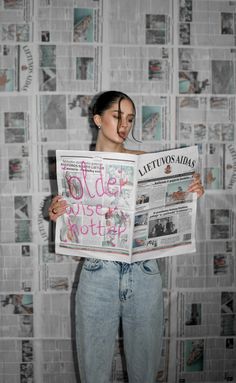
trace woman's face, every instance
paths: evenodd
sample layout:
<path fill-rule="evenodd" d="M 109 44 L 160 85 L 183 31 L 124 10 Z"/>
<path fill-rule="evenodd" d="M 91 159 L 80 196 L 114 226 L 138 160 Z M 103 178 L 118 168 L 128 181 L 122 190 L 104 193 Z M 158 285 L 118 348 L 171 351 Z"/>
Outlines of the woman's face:
<path fill-rule="evenodd" d="M 120 111 L 119 108 L 119 102 L 115 103 L 101 115 L 95 115 L 94 120 L 97 126 L 100 126 L 100 130 L 99 134 L 108 140 L 117 143 L 121 143 L 128 137 L 129 133 L 132 128 L 135 116 L 135 112 L 132 104 L 129 100 L 123 99 L 120 103 Z"/>

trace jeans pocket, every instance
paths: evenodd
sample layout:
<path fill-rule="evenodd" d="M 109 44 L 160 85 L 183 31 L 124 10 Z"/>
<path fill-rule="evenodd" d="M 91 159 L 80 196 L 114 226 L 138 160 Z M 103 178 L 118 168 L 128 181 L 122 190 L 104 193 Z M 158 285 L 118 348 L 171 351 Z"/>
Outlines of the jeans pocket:
<path fill-rule="evenodd" d="M 153 260 L 146 260 L 142 262 L 141 262 L 140 266 L 142 271 L 146 274 L 154 275 L 155 274 L 160 274 L 160 273 L 157 261 L 156 259 L 151 259 Z"/>
<path fill-rule="evenodd" d="M 88 271 L 96 271 L 102 268 L 103 266 L 103 261 L 99 259 L 91 258 L 90 259 L 86 258 L 83 265 L 83 268 Z"/>

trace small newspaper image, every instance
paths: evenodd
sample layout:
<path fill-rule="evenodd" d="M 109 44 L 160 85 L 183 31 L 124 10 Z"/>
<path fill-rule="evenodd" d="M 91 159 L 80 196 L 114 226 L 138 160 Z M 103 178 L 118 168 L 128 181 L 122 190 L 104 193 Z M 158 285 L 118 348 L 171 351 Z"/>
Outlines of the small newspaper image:
<path fill-rule="evenodd" d="M 117 261 L 129 263 L 145 260 L 195 252 L 195 229 L 197 198 L 196 193 L 189 192 L 188 188 L 198 167 L 198 146 L 193 146 L 139 155 L 119 153 L 66 150 L 56 150 L 58 192 L 67 203 L 66 212 L 57 219 L 56 230 L 56 253 L 67 255 Z"/>

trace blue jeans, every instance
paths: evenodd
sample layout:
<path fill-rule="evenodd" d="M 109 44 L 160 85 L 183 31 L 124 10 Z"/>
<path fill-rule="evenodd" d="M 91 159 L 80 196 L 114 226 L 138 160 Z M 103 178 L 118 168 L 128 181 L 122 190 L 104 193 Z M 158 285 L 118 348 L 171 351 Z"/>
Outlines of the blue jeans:
<path fill-rule="evenodd" d="M 76 337 L 81 383 L 106 383 L 110 381 L 112 362 L 116 338 L 121 317 L 123 332 L 125 353 L 129 383 L 154 383 L 156 379 L 161 353 L 163 326 L 163 306 L 162 283 L 157 261 L 151 260 L 130 264 L 92 259 L 85 259 L 76 295 Z"/>

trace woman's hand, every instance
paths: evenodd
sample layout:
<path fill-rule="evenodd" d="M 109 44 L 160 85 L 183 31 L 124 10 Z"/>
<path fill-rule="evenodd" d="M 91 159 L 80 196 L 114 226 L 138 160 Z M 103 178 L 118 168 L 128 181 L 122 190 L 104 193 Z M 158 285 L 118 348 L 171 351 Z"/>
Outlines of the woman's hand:
<path fill-rule="evenodd" d="M 67 202 L 61 198 L 63 197 L 59 195 L 53 198 L 48 210 L 49 219 L 55 222 L 56 222 L 57 218 L 65 213 L 67 205 Z"/>
<path fill-rule="evenodd" d="M 188 192 L 196 192 L 198 198 L 202 196 L 204 193 L 204 188 L 201 182 L 200 175 L 198 173 L 194 173 L 193 178 L 194 176 L 194 179 L 192 183 L 190 184 L 188 188 Z"/>

